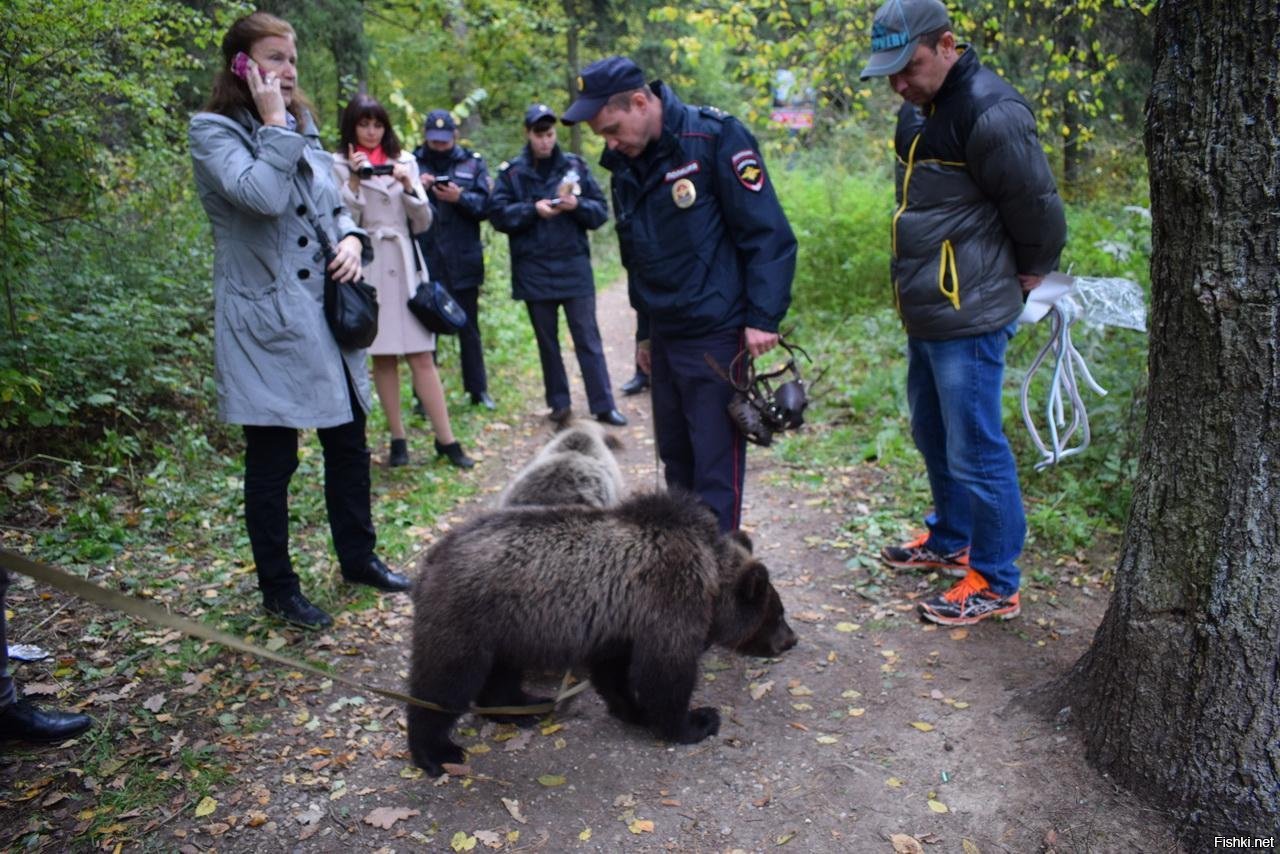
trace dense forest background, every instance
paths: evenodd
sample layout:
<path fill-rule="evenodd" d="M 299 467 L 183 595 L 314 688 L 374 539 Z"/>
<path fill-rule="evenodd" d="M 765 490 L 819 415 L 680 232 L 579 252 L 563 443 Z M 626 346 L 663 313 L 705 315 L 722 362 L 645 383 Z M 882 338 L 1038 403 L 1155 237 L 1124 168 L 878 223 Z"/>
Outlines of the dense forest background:
<path fill-rule="evenodd" d="M 72 514 L 62 503 L 154 488 L 167 474 L 185 483 L 211 459 L 236 452 L 237 435 L 212 417 L 210 242 L 204 214 L 193 197 L 185 133 L 190 114 L 200 108 L 219 62 L 218 42 L 230 21 L 254 7 L 232 2 L 13 0 L 0 24 L 0 394 L 0 516 L 63 532 Z M 901 391 L 901 340 L 887 285 L 893 122 L 898 100 L 881 81 L 859 82 L 874 4 L 716 0 L 695 10 L 662 3 L 571 0 L 537 6 L 503 0 L 283 2 L 262 4 L 293 22 L 299 34 L 301 82 L 315 102 L 324 139 L 333 144 L 340 105 L 361 88 L 387 103 L 402 139 L 417 145 L 425 112 L 447 106 L 459 117 L 465 144 L 484 153 L 493 169 L 523 144 L 520 116 L 535 99 L 563 110 L 577 68 L 608 53 L 628 53 L 692 103 L 712 103 L 743 118 L 760 140 L 802 248 L 789 325 L 827 370 L 816 420 L 825 452 L 844 458 L 914 462 Z M 1140 128 L 1151 63 L 1150 4 L 1118 0 L 974 0 L 954 5 L 956 31 L 1024 92 L 1038 114 L 1042 138 L 1070 205 L 1071 239 L 1063 264 L 1083 274 L 1125 276 L 1146 285 L 1150 237 Z M 1086 460 L 1029 489 L 1037 531 L 1067 546 L 1081 546 L 1099 526 L 1120 526 L 1145 383 L 1145 338 L 1137 332 L 1081 329 L 1078 342 L 1110 396 L 1093 404 L 1095 448 Z M 484 316 L 497 367 L 529 360 L 530 345 L 522 316 L 507 311 L 505 243 L 486 230 L 490 270 Z M 92 512 L 76 534 L 106 541 L 90 548 L 108 555 L 130 536 L 115 504 Z M 813 127 L 794 131 L 770 120 L 780 99 L 813 110 Z M 596 238 L 599 285 L 618 272 L 612 231 L 606 226 Z M 1015 344 L 1011 374 L 1028 364 L 1044 337 L 1030 334 Z M 599 141 L 575 131 L 561 137 L 595 162 Z"/>

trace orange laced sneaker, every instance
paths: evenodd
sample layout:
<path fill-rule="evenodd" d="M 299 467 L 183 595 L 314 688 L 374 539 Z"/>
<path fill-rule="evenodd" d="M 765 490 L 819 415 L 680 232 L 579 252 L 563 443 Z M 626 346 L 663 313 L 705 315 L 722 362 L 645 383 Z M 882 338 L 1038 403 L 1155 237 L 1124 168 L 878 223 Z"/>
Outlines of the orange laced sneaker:
<path fill-rule="evenodd" d="M 963 578 L 969 571 L 969 548 L 965 547 L 954 552 L 943 555 L 925 547 L 930 534 L 927 530 L 914 539 L 899 546 L 885 546 L 880 553 L 880 559 L 888 565 L 897 568 L 916 570 L 924 570 L 937 569 L 950 576 Z"/>
<path fill-rule="evenodd" d="M 1018 616 L 1020 612 L 1020 595 L 1016 592 L 1009 596 L 1001 596 L 992 591 L 986 579 L 975 570 L 970 569 L 964 578 L 946 591 L 918 604 L 917 609 L 921 618 L 943 625 L 970 625 L 992 617 L 1001 620 L 1007 620 Z"/>

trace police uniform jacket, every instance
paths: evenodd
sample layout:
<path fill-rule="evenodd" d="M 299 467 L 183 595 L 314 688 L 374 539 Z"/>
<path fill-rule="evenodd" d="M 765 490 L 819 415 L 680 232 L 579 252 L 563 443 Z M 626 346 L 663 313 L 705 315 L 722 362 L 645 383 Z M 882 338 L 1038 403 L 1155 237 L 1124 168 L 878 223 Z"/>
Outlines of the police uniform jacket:
<path fill-rule="evenodd" d="M 638 313 L 638 339 L 647 340 L 651 328 L 664 336 L 686 338 L 744 326 L 775 332 L 788 309 L 798 244 L 767 176 L 755 139 L 738 120 L 714 108 L 685 106 L 666 85 L 658 81 L 650 85 L 663 104 L 663 132 L 635 159 L 607 150 L 600 163 L 612 172 L 613 204 L 623 263 L 628 273 L 631 302 Z"/>
<path fill-rule="evenodd" d="M 594 285 L 587 232 L 604 224 L 608 217 L 608 207 L 600 187 L 592 177 L 585 161 L 576 154 L 563 152 L 558 145 L 551 151 L 549 167 L 540 174 L 527 144 L 521 155 L 500 170 L 492 197 L 489 216 L 494 228 L 509 235 L 512 277 L 512 296 L 518 300 L 554 300 L 593 295 Z M 536 200 L 557 198 L 562 183 L 571 172 L 577 172 L 578 208 L 544 219 L 535 210 Z"/>
<path fill-rule="evenodd" d="M 1037 135 L 1034 115 L 1024 99 L 996 73 L 982 67 L 974 50 L 965 46 L 932 102 L 923 109 L 906 102 L 899 111 L 896 138 L 896 207 L 892 222 L 892 270 L 896 304 L 909 335 L 926 339 L 946 339 L 988 333 L 1012 323 L 1023 310 L 1019 273 L 1041 275 L 1054 270 L 1067 235 L 1063 205 Z"/>
<path fill-rule="evenodd" d="M 485 219 L 490 195 L 490 182 L 485 162 L 481 155 L 456 144 L 444 157 L 423 144 L 413 152 L 421 173 L 437 176 L 447 173 L 463 192 L 457 203 L 440 202 L 429 189 L 427 194 L 432 206 L 435 221 L 429 231 L 417 237 L 433 279 L 441 281 L 452 290 L 477 289 L 484 281 L 484 256 L 479 224 Z M 447 170 L 440 173 L 435 167 L 438 158 L 446 160 Z"/>
<path fill-rule="evenodd" d="M 264 125 L 245 110 L 235 118 L 207 112 L 197 113 L 190 122 L 188 135 L 197 193 L 209 219 L 214 239 L 214 372 L 220 418 L 232 424 L 302 428 L 334 427 L 353 420 L 347 378 L 353 383 L 361 410 L 369 411 L 370 395 L 365 349 L 343 350 L 335 341 L 322 312 L 326 261 L 306 215 L 314 202 L 316 216 L 332 243 L 354 233 L 364 243 L 363 262 L 373 260 L 369 240 L 342 205 L 331 156 L 321 148 L 316 129 L 309 116 L 297 131 Z"/>

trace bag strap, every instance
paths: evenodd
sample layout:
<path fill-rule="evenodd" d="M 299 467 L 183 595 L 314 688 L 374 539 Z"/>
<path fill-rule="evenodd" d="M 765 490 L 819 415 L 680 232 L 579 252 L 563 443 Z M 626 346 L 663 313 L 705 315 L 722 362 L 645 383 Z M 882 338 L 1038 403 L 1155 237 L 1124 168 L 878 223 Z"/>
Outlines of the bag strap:
<path fill-rule="evenodd" d="M 418 281 L 430 284 L 431 280 L 426 262 L 417 239 L 411 234 L 409 240 L 412 246 L 419 265 L 419 274 Z M 416 283 L 406 276 L 406 280 L 409 293 L 409 298 L 412 299 L 416 292 Z"/>
<path fill-rule="evenodd" d="M 327 234 L 322 227 L 316 212 L 316 205 L 309 191 L 303 183 L 299 174 L 295 173 L 294 178 L 294 184 L 305 204 L 305 217 L 316 233 L 317 238 L 327 262 L 332 262 L 337 255 Z"/>

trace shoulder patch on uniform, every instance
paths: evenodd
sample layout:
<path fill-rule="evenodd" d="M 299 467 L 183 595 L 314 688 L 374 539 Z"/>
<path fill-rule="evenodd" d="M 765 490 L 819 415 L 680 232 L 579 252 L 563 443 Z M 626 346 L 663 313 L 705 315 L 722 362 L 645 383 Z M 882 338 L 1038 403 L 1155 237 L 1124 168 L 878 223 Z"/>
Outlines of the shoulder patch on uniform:
<path fill-rule="evenodd" d="M 503 160 L 498 167 L 498 172 L 504 172 L 509 169 L 510 165 L 511 165 L 509 161 Z"/>
<path fill-rule="evenodd" d="M 477 151 L 473 151 L 471 154 L 472 157 L 476 159 L 480 159 L 481 158 L 481 154 Z"/>
<path fill-rule="evenodd" d="M 713 118 L 718 120 L 722 120 L 729 117 L 729 114 L 719 108 L 712 106 L 702 106 L 698 109 L 701 115 Z"/>
<path fill-rule="evenodd" d="M 757 152 L 751 149 L 745 149 L 732 155 L 731 162 L 734 172 L 741 184 L 747 189 L 753 192 L 760 192 L 765 185 L 765 175 L 760 157 Z"/>

